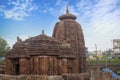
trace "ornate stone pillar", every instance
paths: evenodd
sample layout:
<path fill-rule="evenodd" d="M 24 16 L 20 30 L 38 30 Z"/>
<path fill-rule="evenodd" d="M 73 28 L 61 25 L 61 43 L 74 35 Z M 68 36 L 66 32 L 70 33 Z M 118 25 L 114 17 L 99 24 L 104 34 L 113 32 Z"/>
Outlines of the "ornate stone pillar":
<path fill-rule="evenodd" d="M 73 59 L 73 64 L 72 65 L 73 69 L 73 73 L 79 73 L 78 60 L 76 58 L 74 61 Z"/>
<path fill-rule="evenodd" d="M 48 75 L 53 75 L 53 59 L 51 55 L 48 59 L 48 64 L 49 62 L 48 67 Z"/>
<path fill-rule="evenodd" d="M 67 72 L 67 60 L 68 59 L 64 58 L 62 60 L 61 58 L 62 65 L 61 63 L 62 74 L 66 74 Z"/>
<path fill-rule="evenodd" d="M 57 58 L 55 57 L 53 57 L 53 75 L 57 75 L 58 74 L 57 67 L 58 67 Z"/>
<path fill-rule="evenodd" d="M 23 58 L 20 58 L 19 61 L 19 65 L 20 71 L 19 69 L 21 75 L 22 74 L 27 74 L 28 72 L 28 67 L 29 69 L 28 64 L 28 63 L 27 59 Z"/>
<path fill-rule="evenodd" d="M 6 65 L 5 70 L 5 74 L 9 75 L 13 75 L 14 74 L 12 61 L 13 60 L 7 59 L 5 61 L 5 67 Z"/>
<path fill-rule="evenodd" d="M 34 74 L 37 75 L 39 74 L 39 58 L 40 57 L 36 56 L 34 58 Z"/>

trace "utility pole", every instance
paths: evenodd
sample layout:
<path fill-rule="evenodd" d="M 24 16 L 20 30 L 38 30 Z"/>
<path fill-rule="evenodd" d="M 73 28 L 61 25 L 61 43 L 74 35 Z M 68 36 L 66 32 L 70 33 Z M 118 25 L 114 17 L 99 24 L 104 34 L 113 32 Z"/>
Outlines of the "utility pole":
<path fill-rule="evenodd" d="M 95 43 L 95 46 L 96 58 L 98 61 L 97 54 L 98 56 L 97 51 L 97 45 Z"/>
<path fill-rule="evenodd" d="M 108 64 L 107 61 L 107 48 L 105 52 L 106 58 L 106 69 Z"/>

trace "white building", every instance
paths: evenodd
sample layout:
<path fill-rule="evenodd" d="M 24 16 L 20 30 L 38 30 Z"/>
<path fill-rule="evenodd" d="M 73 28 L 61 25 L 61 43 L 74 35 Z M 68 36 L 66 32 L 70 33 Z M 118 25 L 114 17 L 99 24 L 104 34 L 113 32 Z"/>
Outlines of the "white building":
<path fill-rule="evenodd" d="M 113 39 L 113 52 L 116 57 L 120 57 L 120 39 Z"/>

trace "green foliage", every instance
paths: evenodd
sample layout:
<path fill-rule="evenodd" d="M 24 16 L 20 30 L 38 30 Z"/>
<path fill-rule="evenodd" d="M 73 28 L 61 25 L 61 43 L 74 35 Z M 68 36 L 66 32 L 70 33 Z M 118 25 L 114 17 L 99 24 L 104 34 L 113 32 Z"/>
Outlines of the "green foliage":
<path fill-rule="evenodd" d="M 0 60 L 0 65 L 3 65 L 4 64 L 4 60 Z"/>
<path fill-rule="evenodd" d="M 118 70 L 117 73 L 118 74 L 120 75 L 120 70 Z"/>
<path fill-rule="evenodd" d="M 7 42 L 2 38 L 0 36 L 0 57 L 6 56 L 5 55 L 9 49 L 7 46 Z"/>
<path fill-rule="evenodd" d="M 107 64 L 120 64 L 120 59 L 106 59 L 108 60 L 104 59 L 100 59 L 102 60 L 87 60 L 87 64 L 101 64 L 105 65 L 106 63 L 107 60 Z"/>

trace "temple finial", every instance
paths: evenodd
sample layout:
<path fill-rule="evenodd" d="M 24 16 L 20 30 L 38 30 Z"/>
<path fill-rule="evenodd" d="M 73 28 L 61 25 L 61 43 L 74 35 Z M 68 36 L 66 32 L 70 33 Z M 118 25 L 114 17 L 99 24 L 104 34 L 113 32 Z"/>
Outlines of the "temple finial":
<path fill-rule="evenodd" d="M 42 34 L 44 34 L 44 30 L 42 30 Z"/>
<path fill-rule="evenodd" d="M 17 40 L 18 42 L 22 42 L 22 38 L 21 40 L 19 37 L 18 35 Z"/>
<path fill-rule="evenodd" d="M 66 14 L 68 14 L 69 13 L 68 4 L 66 6 Z"/>

